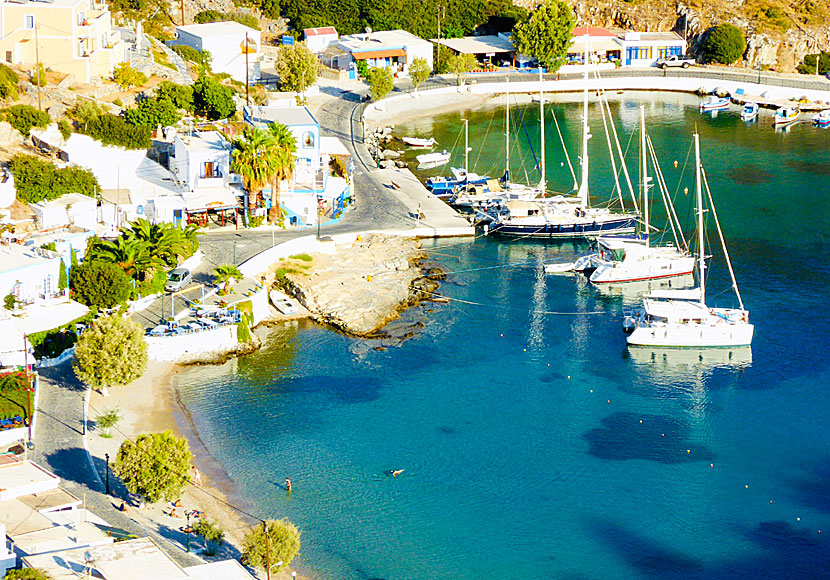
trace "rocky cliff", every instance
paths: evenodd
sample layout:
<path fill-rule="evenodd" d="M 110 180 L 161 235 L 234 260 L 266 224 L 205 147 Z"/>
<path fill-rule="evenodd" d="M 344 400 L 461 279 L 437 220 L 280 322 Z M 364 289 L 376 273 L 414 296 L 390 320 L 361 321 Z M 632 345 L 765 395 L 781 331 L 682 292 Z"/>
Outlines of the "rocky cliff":
<path fill-rule="evenodd" d="M 764 67 L 783 72 L 793 72 L 804 56 L 821 50 L 830 51 L 830 3 L 826 0 L 688 0 L 684 2 L 669 0 L 567 0 L 574 8 L 579 25 L 646 31 L 674 31 L 681 35 L 687 34 L 692 53 L 698 52 L 701 40 L 709 29 L 723 22 L 733 23 L 746 32 L 748 47 L 743 61 L 736 65 L 751 68 Z M 515 4 L 530 8 L 537 4 L 537 0 L 514 0 Z"/>

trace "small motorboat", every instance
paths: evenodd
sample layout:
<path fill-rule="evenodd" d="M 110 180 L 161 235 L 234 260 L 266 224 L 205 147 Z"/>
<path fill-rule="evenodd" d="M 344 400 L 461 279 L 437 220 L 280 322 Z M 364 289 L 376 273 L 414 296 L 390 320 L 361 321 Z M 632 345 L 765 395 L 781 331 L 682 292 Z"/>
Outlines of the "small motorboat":
<path fill-rule="evenodd" d="M 719 97 L 716 95 L 710 95 L 705 101 L 701 102 L 699 106 L 701 111 L 711 111 L 725 109 L 729 107 L 730 101 L 729 97 Z"/>
<path fill-rule="evenodd" d="M 821 127 L 830 127 L 830 109 L 823 110 L 813 117 L 812 121 L 814 126 Z"/>
<path fill-rule="evenodd" d="M 775 114 L 774 119 L 774 123 L 775 127 L 781 127 L 793 124 L 799 120 L 802 112 L 797 107 L 791 106 L 786 106 L 778 109 Z"/>
<path fill-rule="evenodd" d="M 437 142 L 434 138 L 424 139 L 425 138 L 407 137 L 401 137 L 401 141 L 406 145 L 410 147 L 419 148 L 430 148 L 434 146 Z"/>
<path fill-rule="evenodd" d="M 445 150 L 445 151 L 423 154 L 416 156 L 416 159 L 420 165 L 437 166 L 449 162 L 450 158 L 450 153 Z"/>
<path fill-rule="evenodd" d="M 750 103 L 745 103 L 741 112 L 741 119 L 745 121 L 751 121 L 755 120 L 758 116 L 760 107 L 759 107 L 758 103 L 752 102 Z"/>
<path fill-rule="evenodd" d="M 269 293 L 269 299 L 276 309 L 283 315 L 293 315 L 298 313 L 298 307 L 289 299 L 287 295 L 276 290 L 271 290 Z"/>

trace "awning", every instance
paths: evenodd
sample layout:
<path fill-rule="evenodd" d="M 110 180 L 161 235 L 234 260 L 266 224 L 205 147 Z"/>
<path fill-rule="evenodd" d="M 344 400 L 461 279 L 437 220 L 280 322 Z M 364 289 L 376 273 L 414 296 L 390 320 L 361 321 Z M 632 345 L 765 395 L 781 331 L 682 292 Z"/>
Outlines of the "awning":
<path fill-rule="evenodd" d="M 359 52 L 352 52 L 352 57 L 356 60 L 362 60 L 378 58 L 397 57 L 405 56 L 406 54 L 405 49 L 390 49 L 386 50 L 367 51 Z"/>
<path fill-rule="evenodd" d="M 187 192 L 183 195 L 185 204 L 185 211 L 189 213 L 204 212 L 210 210 L 218 210 L 233 209 L 238 207 L 238 202 L 236 197 L 230 189 L 225 187 L 210 187 L 208 188 L 200 188 L 193 192 Z"/>

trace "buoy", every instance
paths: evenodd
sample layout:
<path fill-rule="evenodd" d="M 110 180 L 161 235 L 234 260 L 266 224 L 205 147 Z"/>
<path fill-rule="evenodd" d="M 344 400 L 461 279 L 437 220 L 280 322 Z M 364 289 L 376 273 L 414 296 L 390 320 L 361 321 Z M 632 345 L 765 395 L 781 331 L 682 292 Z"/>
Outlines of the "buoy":
<path fill-rule="evenodd" d="M 677 168 L 678 166 L 678 162 L 676 159 L 674 162 L 674 167 Z"/>
<path fill-rule="evenodd" d="M 748 485 L 745 485 L 745 488 L 748 489 Z"/>
<path fill-rule="evenodd" d="M 523 352 L 526 352 L 527 351 L 526 347 L 524 350 L 523 348 Z"/>
<path fill-rule="evenodd" d="M 638 421 L 642 424 L 643 422 L 643 420 Z"/>
<path fill-rule="evenodd" d="M 768 503 L 772 504 L 773 502 L 773 500 L 769 500 L 771 501 Z"/>
<path fill-rule="evenodd" d="M 569 379 L 572 377 L 569 375 L 566 377 Z"/>
<path fill-rule="evenodd" d="M 690 454 L 691 452 L 691 450 L 689 449 L 687 449 L 687 454 Z"/>
<path fill-rule="evenodd" d="M 800 523 L 801 519 L 800 516 L 799 518 L 798 516 L 797 521 L 799 521 Z"/>
<path fill-rule="evenodd" d="M 548 363 L 547 366 L 550 367 L 550 363 Z"/>
<path fill-rule="evenodd" d="M 664 432 L 662 435 L 661 433 L 661 437 L 665 437 L 665 436 Z"/>
<path fill-rule="evenodd" d="M 607 400 L 607 403 L 609 404 L 612 402 L 609 400 Z"/>
<path fill-rule="evenodd" d="M 593 389 L 592 390 L 591 388 L 590 393 L 593 393 Z"/>
<path fill-rule="evenodd" d="M 688 187 L 685 187 L 684 190 L 684 194 L 686 194 L 687 196 L 688 192 Z"/>
<path fill-rule="evenodd" d="M 501 334 L 500 333 L 500 337 L 503 337 L 505 335 Z"/>
<path fill-rule="evenodd" d="M 367 281 L 370 282 L 372 281 L 372 277 L 371 275 L 367 275 Z"/>

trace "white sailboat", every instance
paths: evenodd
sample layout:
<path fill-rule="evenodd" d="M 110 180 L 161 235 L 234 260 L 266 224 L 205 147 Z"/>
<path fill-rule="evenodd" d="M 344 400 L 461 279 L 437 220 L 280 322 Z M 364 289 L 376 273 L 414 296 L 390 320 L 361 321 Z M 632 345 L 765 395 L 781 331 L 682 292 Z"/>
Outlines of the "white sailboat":
<path fill-rule="evenodd" d="M 690 290 L 669 290 L 650 293 L 645 297 L 641 308 L 625 318 L 624 327 L 632 332 L 627 339 L 628 345 L 658 347 L 730 347 L 751 345 L 755 327 L 749 323 L 749 314 L 743 304 L 708 187 L 706 187 L 709 206 L 716 224 L 734 289 L 740 308 L 710 308 L 705 301 L 705 286 L 706 274 L 704 242 L 705 238 L 704 225 L 703 188 L 706 178 L 700 162 L 699 136 L 694 134 L 698 218 L 698 287 Z"/>

